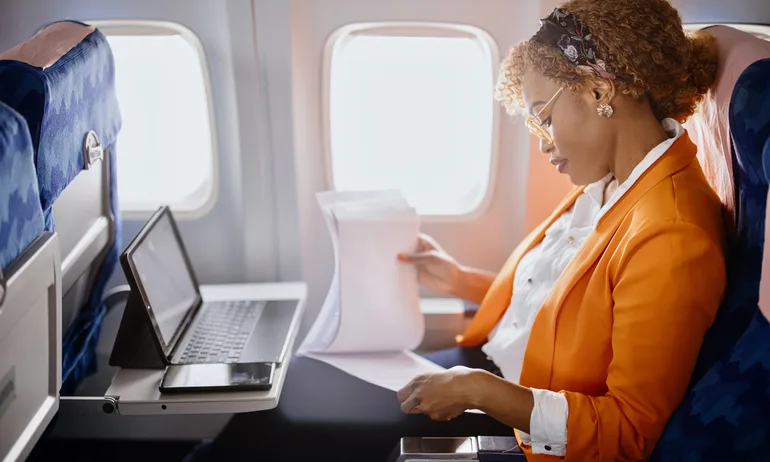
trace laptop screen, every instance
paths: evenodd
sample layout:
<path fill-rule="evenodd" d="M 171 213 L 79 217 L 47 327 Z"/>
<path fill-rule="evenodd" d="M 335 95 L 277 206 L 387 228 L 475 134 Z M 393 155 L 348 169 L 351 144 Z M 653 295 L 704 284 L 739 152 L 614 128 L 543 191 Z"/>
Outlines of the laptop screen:
<path fill-rule="evenodd" d="M 185 318 L 196 302 L 198 295 L 198 290 L 186 264 L 184 250 L 176 236 L 169 213 L 163 213 L 134 251 L 132 257 L 136 276 L 140 279 L 138 283 L 142 285 L 151 315 L 154 319 L 163 344 L 168 347 Z"/>

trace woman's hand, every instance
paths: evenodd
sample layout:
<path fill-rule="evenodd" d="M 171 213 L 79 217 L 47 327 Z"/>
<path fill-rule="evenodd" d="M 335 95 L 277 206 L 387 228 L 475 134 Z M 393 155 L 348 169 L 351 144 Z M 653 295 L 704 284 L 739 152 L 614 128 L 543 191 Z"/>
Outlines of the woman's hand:
<path fill-rule="evenodd" d="M 411 254 L 399 254 L 399 260 L 417 265 L 419 282 L 430 289 L 449 295 L 457 295 L 461 283 L 462 271 L 459 264 L 448 254 L 444 251 L 434 239 L 422 233 L 418 238 L 418 245 L 416 251 Z"/>
<path fill-rule="evenodd" d="M 446 421 L 458 416 L 468 409 L 473 408 L 474 378 L 474 370 L 464 367 L 455 367 L 444 372 L 429 374 L 423 374 L 418 376 L 398 392 L 398 397 L 402 411 L 408 414 L 416 414 L 420 413 L 429 415 L 432 420 Z"/>
<path fill-rule="evenodd" d="M 399 260 L 416 265 L 418 273 L 419 282 L 425 286 L 435 291 L 453 296 L 480 304 L 497 274 L 491 272 L 460 265 L 448 254 L 428 235 L 420 234 L 416 251 L 411 254 L 399 254 Z"/>
<path fill-rule="evenodd" d="M 530 421 L 534 406 L 534 395 L 532 390 L 480 369 L 471 369 L 464 367 L 455 367 L 439 373 L 424 374 L 417 377 L 399 391 L 398 396 L 402 411 L 409 414 L 428 414 L 432 420 L 446 421 L 458 416 L 468 409 L 478 409 L 493 418 L 513 428 L 530 433 Z"/>

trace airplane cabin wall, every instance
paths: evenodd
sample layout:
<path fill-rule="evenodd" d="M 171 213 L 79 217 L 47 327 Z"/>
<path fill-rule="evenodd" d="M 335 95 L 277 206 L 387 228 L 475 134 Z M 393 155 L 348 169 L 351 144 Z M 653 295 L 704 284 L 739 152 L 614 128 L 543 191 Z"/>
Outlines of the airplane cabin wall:
<path fill-rule="evenodd" d="M 332 269 L 330 242 L 314 197 L 317 191 L 328 189 L 323 146 L 321 81 L 324 48 L 329 35 L 342 25 L 367 21 L 431 21 L 475 25 L 490 34 L 501 58 L 509 45 L 532 34 L 537 26 L 537 2 L 489 0 L 482 9 L 474 0 L 363 2 L 351 0 L 327 1 L 230 0 L 221 2 L 175 0 L 122 2 L 90 0 L 31 0 L 3 4 L 0 20 L 0 48 L 7 49 L 27 39 L 48 23 L 65 19 L 88 21 L 111 20 L 157 20 L 177 23 L 190 29 L 200 40 L 210 76 L 217 161 L 216 201 L 211 210 L 199 217 L 178 217 L 180 230 L 201 283 L 288 280 L 306 280 L 311 288 L 305 330 L 323 300 Z M 426 221 L 423 229 L 436 237 L 459 261 L 495 270 L 522 235 L 527 166 L 528 135 L 519 120 L 514 123 L 495 105 L 499 123 L 493 187 L 489 204 L 476 218 L 442 222 Z M 135 235 L 151 212 L 123 216 L 123 247 Z M 118 163 L 132 152 L 121 150 L 118 138 Z M 119 268 L 113 278 L 113 285 L 124 281 Z M 184 175 L 184 164 L 168 175 Z"/>
<path fill-rule="evenodd" d="M 476 25 L 491 35 L 501 57 L 509 45 L 530 35 L 537 27 L 537 3 L 499 0 L 488 1 L 483 9 L 473 0 L 368 2 L 351 1 L 318 1 L 232 0 L 220 2 L 174 0 L 123 2 L 88 0 L 29 0 L 4 5 L 0 23 L 0 48 L 7 49 L 32 36 L 38 29 L 51 22 L 64 19 L 90 21 L 132 19 L 170 21 L 189 28 L 200 40 L 210 74 L 217 158 L 216 204 L 205 215 L 192 218 L 178 217 L 181 232 L 201 283 L 304 279 L 310 284 L 308 324 L 322 301 L 332 270 L 330 243 L 315 200 L 315 192 L 327 189 L 322 128 L 321 83 L 323 51 L 329 34 L 345 24 L 367 21 L 433 21 Z M 520 123 L 512 124 L 497 106 L 499 119 L 497 165 L 490 204 L 473 220 L 425 223 L 424 229 L 435 237 L 463 263 L 496 269 L 522 235 L 528 157 L 520 155 L 529 139 Z M 123 218 L 123 247 L 134 236 L 150 213 L 133 213 Z M 122 149 L 118 139 L 118 159 L 132 154 Z M 112 279 L 115 284 L 123 281 L 120 269 Z M 169 175 L 184 175 L 184 164 Z"/>
<path fill-rule="evenodd" d="M 304 280 L 309 283 L 310 295 L 303 333 L 319 308 L 330 280 L 333 262 L 328 235 L 315 199 L 315 193 L 328 188 L 323 131 L 322 79 L 324 48 L 329 35 L 345 24 L 375 21 L 426 21 L 465 24 L 479 27 L 493 37 L 501 59 L 511 45 L 532 35 L 540 19 L 561 2 L 554 0 L 396 0 L 388 2 L 349 0 L 230 0 L 221 3 L 204 0 L 138 0 L 131 2 L 88 0 L 29 0 L 3 3 L 0 19 L 0 49 L 7 49 L 30 37 L 39 28 L 55 20 L 147 19 L 172 21 L 190 28 L 201 40 L 211 79 L 218 167 L 217 200 L 212 210 L 200 217 L 180 220 L 181 231 L 202 283 L 286 280 Z M 568 180 L 554 171 L 525 130 L 520 118 L 511 118 L 497 105 L 499 120 L 497 161 L 490 204 L 476 218 L 451 221 L 424 220 L 423 230 L 433 235 L 462 263 L 496 270 L 526 231 L 545 217 L 570 186 Z M 715 0 L 674 0 L 686 22 L 770 22 L 770 5 L 764 0 L 745 0 L 728 4 Z M 124 246 L 142 225 L 142 217 L 124 220 Z M 119 156 L 131 155 L 119 149 Z"/>
<path fill-rule="evenodd" d="M 386 2 L 370 0 L 143 0 L 28 0 L 5 2 L 0 6 L 0 50 L 5 50 L 30 37 L 43 25 L 58 20 L 150 19 L 175 22 L 190 28 L 201 40 L 210 72 L 218 163 L 217 202 L 205 216 L 180 221 L 180 229 L 201 283 L 289 280 L 307 280 L 311 290 L 302 335 L 313 320 L 325 295 L 333 264 L 330 243 L 314 195 L 328 186 L 323 144 L 322 84 L 323 50 L 330 33 L 345 24 L 369 21 L 434 21 L 476 25 L 492 36 L 502 59 L 510 45 L 530 36 L 537 28 L 539 19 L 561 2 L 554 0 L 394 0 Z M 423 230 L 435 236 L 460 262 L 496 270 L 523 235 L 547 215 L 571 185 L 552 168 L 524 128 L 521 119 L 508 117 L 499 107 L 499 148 L 492 200 L 483 213 L 471 221 L 444 222 L 426 221 Z M 727 22 L 770 23 L 770 4 L 765 0 L 674 0 L 686 22 Z M 214 436 L 226 419 L 211 419 L 210 426 L 177 432 L 193 438 Z M 144 221 L 135 218 L 124 220 L 124 246 L 134 236 Z M 119 157 L 132 154 L 119 148 Z M 114 282 L 121 280 L 119 269 Z M 116 317 L 109 328 L 115 330 Z"/>

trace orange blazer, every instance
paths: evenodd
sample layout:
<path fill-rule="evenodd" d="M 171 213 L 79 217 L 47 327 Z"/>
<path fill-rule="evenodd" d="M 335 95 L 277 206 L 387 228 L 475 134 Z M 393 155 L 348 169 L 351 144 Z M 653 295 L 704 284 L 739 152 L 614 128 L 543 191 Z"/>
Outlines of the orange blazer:
<path fill-rule="evenodd" d="M 696 148 L 685 132 L 601 219 L 556 283 L 537 314 L 526 349 L 520 381 L 521 385 L 565 393 L 569 408 L 566 453 L 567 461 L 594 461 L 647 460 L 668 419 L 685 394 L 704 335 L 714 319 L 725 288 L 724 236 L 720 201 L 707 182 L 696 158 Z M 513 274 L 522 256 L 544 238 L 545 230 L 572 205 L 584 187 L 575 188 L 547 220 L 540 224 L 513 252 L 485 296 L 478 311 L 464 335 L 458 339 L 462 346 L 476 346 L 483 343 L 511 302 Z M 532 454 L 528 447 L 522 447 L 530 461 L 559 460 L 554 456 Z"/>

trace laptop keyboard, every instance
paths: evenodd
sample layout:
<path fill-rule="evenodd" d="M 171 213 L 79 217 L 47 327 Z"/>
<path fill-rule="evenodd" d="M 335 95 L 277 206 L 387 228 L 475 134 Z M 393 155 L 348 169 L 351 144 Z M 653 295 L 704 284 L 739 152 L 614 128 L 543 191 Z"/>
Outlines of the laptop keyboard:
<path fill-rule="evenodd" d="M 256 301 L 225 301 L 207 303 L 205 311 L 180 359 L 182 364 L 227 363 L 237 362 L 253 330 L 260 311 L 258 309 L 260 302 Z"/>

